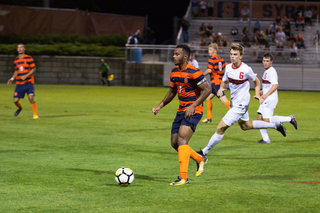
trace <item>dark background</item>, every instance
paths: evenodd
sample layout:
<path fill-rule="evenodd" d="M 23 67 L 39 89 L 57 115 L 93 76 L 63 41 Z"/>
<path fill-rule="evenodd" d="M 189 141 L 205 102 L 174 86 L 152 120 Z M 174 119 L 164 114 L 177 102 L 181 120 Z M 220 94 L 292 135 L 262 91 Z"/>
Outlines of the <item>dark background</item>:
<path fill-rule="evenodd" d="M 147 17 L 148 26 L 155 31 L 156 39 L 156 44 L 167 43 L 171 41 L 173 37 L 174 17 L 175 16 L 182 18 L 186 11 L 189 4 L 189 0 L 120 0 L 50 0 L 50 8 L 77 9 L 90 12 L 107 13 L 125 15 L 142 16 Z M 36 7 L 43 7 L 43 0 L 0 0 L 0 4 L 5 5 L 10 5 Z"/>
<path fill-rule="evenodd" d="M 148 26 L 155 31 L 156 37 L 156 44 L 167 43 L 172 43 L 174 28 L 174 17 L 182 18 L 186 11 L 189 4 L 190 0 L 49 0 L 51 9 L 52 8 L 77 9 L 90 12 L 106 13 L 139 16 L 147 16 Z M 43 0 L 0 0 L 0 4 L 5 5 L 30 6 L 39 7 L 43 7 Z M 281 0 L 285 1 L 316 2 L 317 1 L 289 0 Z M 268 0 L 259 0 L 262 1 L 270 1 Z"/>

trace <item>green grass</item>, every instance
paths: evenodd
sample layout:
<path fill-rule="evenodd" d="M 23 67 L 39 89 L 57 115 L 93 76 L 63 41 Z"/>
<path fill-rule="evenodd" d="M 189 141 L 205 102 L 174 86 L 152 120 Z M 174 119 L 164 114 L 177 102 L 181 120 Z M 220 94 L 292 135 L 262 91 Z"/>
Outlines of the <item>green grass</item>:
<path fill-rule="evenodd" d="M 176 99 L 164 108 L 155 117 L 150 110 L 161 101 L 169 88 L 80 86 L 52 85 L 36 85 L 36 97 L 39 114 L 39 120 L 33 120 L 31 108 L 27 98 L 21 101 L 24 109 L 17 118 L 13 116 L 16 108 L 12 101 L 14 86 L 0 85 L 0 119 L 0 212 L 167 212 L 310 212 L 320 212 L 320 184 L 298 183 L 305 181 L 320 181 L 320 153 L 319 118 L 320 92 L 279 91 L 279 102 L 275 115 L 286 115 L 295 114 L 299 125 L 297 130 L 290 124 L 286 122 L 287 138 L 276 131 L 269 130 L 272 144 L 256 144 L 261 137 L 259 130 L 243 132 L 237 124 L 228 129 L 223 139 L 208 155 L 209 160 L 201 177 L 195 178 L 196 164 L 190 159 L 189 170 L 189 185 L 174 187 L 168 185 L 178 177 L 179 167 L 177 152 L 170 147 L 170 131 L 178 103 Z M 215 98 L 213 102 L 213 122 L 209 124 L 200 123 L 189 144 L 195 150 L 205 146 L 214 132 L 218 123 L 226 112 L 226 108 Z M 129 187 L 120 187 L 114 179 L 114 172 L 121 166 L 129 167 L 134 170 L 135 180 Z M 255 119 L 258 102 L 252 98 L 249 110 L 251 120 Z"/>

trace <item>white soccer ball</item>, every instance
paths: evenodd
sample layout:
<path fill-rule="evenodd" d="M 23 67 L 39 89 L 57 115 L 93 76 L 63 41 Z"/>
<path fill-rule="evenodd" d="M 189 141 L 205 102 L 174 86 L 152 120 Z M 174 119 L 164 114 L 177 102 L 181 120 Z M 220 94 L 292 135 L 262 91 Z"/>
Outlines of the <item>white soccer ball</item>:
<path fill-rule="evenodd" d="M 119 185 L 129 185 L 134 180 L 134 176 L 133 172 L 130 168 L 124 167 L 122 167 L 118 169 L 115 174 L 115 179 Z"/>

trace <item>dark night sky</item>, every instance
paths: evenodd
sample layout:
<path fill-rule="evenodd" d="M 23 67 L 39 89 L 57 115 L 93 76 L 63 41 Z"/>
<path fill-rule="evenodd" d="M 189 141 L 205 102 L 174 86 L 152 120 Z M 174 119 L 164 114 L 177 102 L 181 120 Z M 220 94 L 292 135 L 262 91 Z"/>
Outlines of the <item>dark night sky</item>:
<path fill-rule="evenodd" d="M 142 0 L 128 0 L 106 1 L 99 1 L 101 12 L 108 13 L 122 14 L 125 15 L 148 16 L 148 26 L 156 32 L 157 43 L 161 43 L 168 39 L 173 37 L 173 22 L 174 16 L 181 18 L 185 13 L 189 4 L 189 0 L 152 0 L 148 1 Z"/>

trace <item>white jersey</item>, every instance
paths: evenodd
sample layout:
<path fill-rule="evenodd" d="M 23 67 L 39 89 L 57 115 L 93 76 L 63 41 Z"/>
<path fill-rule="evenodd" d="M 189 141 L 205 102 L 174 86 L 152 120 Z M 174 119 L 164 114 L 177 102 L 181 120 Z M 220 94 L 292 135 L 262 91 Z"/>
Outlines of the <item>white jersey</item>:
<path fill-rule="evenodd" d="M 192 61 L 187 62 L 192 65 L 196 68 L 199 69 L 199 65 L 196 59 L 192 59 L 194 60 Z"/>
<path fill-rule="evenodd" d="M 231 96 L 231 107 L 237 107 L 241 108 L 246 107 L 246 109 L 249 105 L 250 99 L 250 82 L 247 80 L 251 79 L 253 81 L 256 77 L 256 73 L 254 73 L 251 67 L 246 64 L 242 62 L 241 62 L 238 68 L 233 68 L 231 63 L 225 66 L 225 73 L 222 80 L 223 82 L 229 81 L 229 85 Z"/>
<path fill-rule="evenodd" d="M 264 73 L 262 78 L 262 82 L 263 94 L 265 94 L 271 89 L 273 85 L 278 84 L 278 77 L 277 72 L 273 67 L 269 67 Z M 271 108 L 275 108 L 278 102 L 278 93 L 276 89 L 271 95 L 269 95 L 265 101 L 265 102 L 269 102 L 269 104 Z"/>

